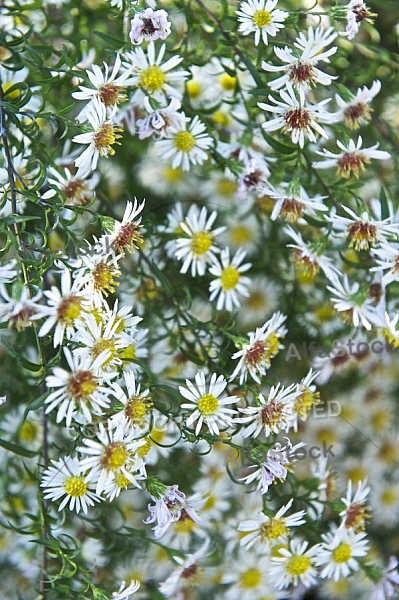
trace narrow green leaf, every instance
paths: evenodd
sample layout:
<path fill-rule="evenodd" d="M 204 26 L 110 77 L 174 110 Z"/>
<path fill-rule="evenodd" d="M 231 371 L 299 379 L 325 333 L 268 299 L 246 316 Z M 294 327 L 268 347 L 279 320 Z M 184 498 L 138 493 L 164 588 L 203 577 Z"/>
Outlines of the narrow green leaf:
<path fill-rule="evenodd" d="M 28 450 L 21 446 L 7 441 L 0 438 L 0 446 L 9 451 L 13 453 L 27 458 L 31 458 L 35 456 L 36 456 L 36 452 Z"/>

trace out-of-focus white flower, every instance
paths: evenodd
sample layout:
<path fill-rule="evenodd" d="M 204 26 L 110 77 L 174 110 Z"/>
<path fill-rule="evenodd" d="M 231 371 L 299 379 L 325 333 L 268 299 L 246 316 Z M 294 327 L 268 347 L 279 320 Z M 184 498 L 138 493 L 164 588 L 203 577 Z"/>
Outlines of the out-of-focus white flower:
<path fill-rule="evenodd" d="M 245 250 L 238 250 L 233 258 L 230 260 L 230 252 L 229 248 L 225 248 L 220 255 L 220 262 L 216 257 L 208 271 L 217 278 L 211 282 L 209 287 L 210 293 L 210 301 L 213 301 L 218 295 L 217 310 L 222 310 L 223 306 L 227 311 L 232 311 L 234 307 L 240 307 L 239 296 L 248 297 L 249 293 L 247 287 L 250 282 L 250 278 L 241 275 L 251 267 L 250 263 L 241 264 L 246 255 Z"/>

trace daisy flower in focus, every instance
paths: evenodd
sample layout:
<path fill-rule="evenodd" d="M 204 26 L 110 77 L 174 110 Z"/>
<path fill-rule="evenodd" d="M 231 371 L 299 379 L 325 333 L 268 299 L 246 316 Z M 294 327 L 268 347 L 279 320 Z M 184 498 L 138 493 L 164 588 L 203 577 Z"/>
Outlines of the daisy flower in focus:
<path fill-rule="evenodd" d="M 301 148 L 304 148 L 305 134 L 312 143 L 317 141 L 315 133 L 316 132 L 328 140 L 328 136 L 324 129 L 320 126 L 318 121 L 329 124 L 337 122 L 337 118 L 336 114 L 328 113 L 324 107 L 331 99 L 328 98 L 317 104 L 312 105 L 307 102 L 304 89 L 301 87 L 296 94 L 291 83 L 287 81 L 286 89 L 280 91 L 281 100 L 274 99 L 270 94 L 268 99 L 276 105 L 274 106 L 263 103 L 257 103 L 260 109 L 273 113 L 276 117 L 262 124 L 263 129 L 268 132 L 275 131 L 281 129 L 283 133 L 290 133 L 293 143 L 298 143 Z"/>
<path fill-rule="evenodd" d="M 275 37 L 279 31 L 284 28 L 284 21 L 289 15 L 289 13 L 276 8 L 279 0 L 249 0 L 241 3 L 240 10 L 236 11 L 240 25 L 238 31 L 244 35 L 248 35 L 255 32 L 255 46 L 259 45 L 261 37 L 264 44 L 268 45 L 268 35 Z"/>
<path fill-rule="evenodd" d="M 359 564 L 357 559 L 363 557 L 367 554 L 369 547 L 369 543 L 364 532 L 356 533 L 346 529 L 341 529 L 337 531 L 333 530 L 326 534 L 322 534 L 323 542 L 318 551 L 318 555 L 316 561 L 317 566 L 324 567 L 320 574 L 321 579 L 328 578 L 337 581 L 341 578 L 346 578 L 359 569 Z"/>
<path fill-rule="evenodd" d="M 347 495 L 340 500 L 345 504 L 345 508 L 339 515 L 342 519 L 342 526 L 356 533 L 364 531 L 367 522 L 371 517 L 371 508 L 364 504 L 370 491 L 370 487 L 367 486 L 367 480 L 359 481 L 356 492 L 353 495 L 352 480 L 349 480 L 347 488 Z"/>
<path fill-rule="evenodd" d="M 189 74 L 187 71 L 173 71 L 182 61 L 184 57 L 174 56 L 162 64 L 162 62 L 166 49 L 165 43 L 161 46 L 157 58 L 155 55 L 155 46 L 152 40 L 148 45 L 146 54 L 141 47 L 131 52 L 125 53 L 123 66 L 132 77 L 131 84 L 140 90 L 139 96 L 145 95 L 150 96 L 159 102 L 164 102 L 166 97 L 173 97 L 181 99 L 184 83 Z"/>
<path fill-rule="evenodd" d="M 181 107 L 180 101 L 176 98 L 171 98 L 169 106 L 163 108 L 153 109 L 147 96 L 144 99 L 144 107 L 148 114 L 148 116 L 142 119 L 138 119 L 136 122 L 139 139 L 145 139 L 153 135 L 160 138 L 166 136 L 170 128 L 183 126 L 189 119 L 182 113 L 178 112 Z"/>
<path fill-rule="evenodd" d="M 350 218 L 337 215 L 326 217 L 332 224 L 334 231 L 343 233 L 342 238 L 349 240 L 349 248 L 354 247 L 356 251 L 363 250 L 368 250 L 373 247 L 378 243 L 383 241 L 386 242 L 386 236 L 392 235 L 396 235 L 398 231 L 398 225 L 395 223 L 391 223 L 393 217 L 389 217 L 381 221 L 372 219 L 368 211 L 365 209 L 360 217 L 348 207 L 342 205 L 342 207 L 348 214 Z"/>
<path fill-rule="evenodd" d="M 99 176 L 96 172 L 92 177 L 82 176 L 79 170 L 74 174 L 67 168 L 64 169 L 62 174 L 57 170 L 49 166 L 48 173 L 48 184 L 53 187 L 48 190 L 42 195 L 42 199 L 52 198 L 57 194 L 56 189 L 59 189 L 65 195 L 67 204 L 78 206 L 87 206 L 93 200 L 94 196 L 93 192 L 99 180 Z"/>
<path fill-rule="evenodd" d="M 328 211 L 328 207 L 322 201 L 327 197 L 318 195 L 310 198 L 305 189 L 301 185 L 297 190 L 289 192 L 287 185 L 282 185 L 282 191 L 279 191 L 270 186 L 262 189 L 262 193 L 269 196 L 276 201 L 271 214 L 271 219 L 275 220 L 280 216 L 284 218 L 287 222 L 292 223 L 296 222 L 306 214 L 317 217 L 317 211 Z"/>
<path fill-rule="evenodd" d="M 319 554 L 320 548 L 320 543 L 307 550 L 308 542 L 295 539 L 291 541 L 289 548 L 279 548 L 279 556 L 272 556 L 272 565 L 270 569 L 270 575 L 277 580 L 276 584 L 278 588 L 286 588 L 291 584 L 298 586 L 300 582 L 307 588 L 316 584 L 318 574 L 315 566 L 316 562 L 316 558 Z"/>
<path fill-rule="evenodd" d="M 368 106 L 381 89 L 381 83 L 379 80 L 375 80 L 369 90 L 365 85 L 363 88 L 359 88 L 356 94 L 351 99 L 346 101 L 337 94 L 335 96 L 339 109 L 337 114 L 339 115 L 339 120 L 344 119 L 346 126 L 350 129 L 354 130 L 359 129 L 360 126 L 370 121 L 372 109 Z"/>
<path fill-rule="evenodd" d="M 369 296 L 369 289 L 361 288 L 358 280 L 351 285 L 346 274 L 344 274 L 342 281 L 336 278 L 333 281 L 334 286 L 327 286 L 327 289 L 335 295 L 331 299 L 334 305 L 334 309 L 338 312 L 343 313 L 344 320 L 351 322 L 357 328 L 361 323 L 366 330 L 371 330 L 371 324 L 375 318 L 375 312 L 373 308 L 372 300 Z"/>
<path fill-rule="evenodd" d="M 238 531 L 247 533 L 241 538 L 240 545 L 249 550 L 255 544 L 260 548 L 266 549 L 270 546 L 286 542 L 290 533 L 290 527 L 299 526 L 305 523 L 304 517 L 306 512 L 302 510 L 284 518 L 284 516 L 291 507 L 293 502 L 293 497 L 287 504 L 278 510 L 274 517 L 267 516 L 261 512 L 258 520 L 249 520 L 240 522 L 238 526 Z"/>
<path fill-rule="evenodd" d="M 331 35 L 325 39 L 321 34 L 320 41 L 315 40 L 314 28 L 309 28 L 309 36 L 304 47 L 302 48 L 301 57 L 296 56 L 297 50 L 295 52 L 286 46 L 284 49 L 275 46 L 274 51 L 278 58 L 286 64 L 280 67 L 268 64 L 264 60 L 261 67 L 268 72 L 276 72 L 285 71 L 284 75 L 268 83 L 269 87 L 273 90 L 280 89 L 289 82 L 298 88 L 302 87 L 307 90 L 311 85 L 319 83 L 323 85 L 331 85 L 332 80 L 337 78 L 325 73 L 317 68 L 316 66 L 319 61 L 329 62 L 329 56 L 333 55 L 337 51 L 337 47 L 333 47 L 328 50 L 324 50 L 327 39 L 329 43 L 335 38 L 336 34 Z"/>
<path fill-rule="evenodd" d="M 379 150 L 378 151 L 379 143 L 369 148 L 362 148 L 362 139 L 359 135 L 356 145 L 352 139 L 346 147 L 340 140 L 337 140 L 337 144 L 342 151 L 341 153 L 335 154 L 325 149 L 316 152 L 321 156 L 326 158 L 326 160 L 315 162 L 312 166 L 323 169 L 337 166 L 336 174 L 345 178 L 349 178 L 353 174 L 357 179 L 359 176 L 359 171 L 366 172 L 365 164 L 370 164 L 370 159 L 387 160 L 392 156 L 388 152 Z"/>
<path fill-rule="evenodd" d="M 75 411 L 81 412 L 86 422 L 92 423 L 92 415 L 102 415 L 102 408 L 108 408 L 110 404 L 109 389 L 102 384 L 117 376 L 117 372 L 103 373 L 102 367 L 109 357 L 109 351 L 105 350 L 93 359 L 84 354 L 80 357 L 71 354 L 68 348 L 64 346 L 64 352 L 70 371 L 54 366 L 52 374 L 46 377 L 46 384 L 48 388 L 57 388 L 45 399 L 45 404 L 49 405 L 46 410 L 46 415 L 58 406 L 56 422 L 60 422 L 66 416 L 66 427 L 70 426 Z"/>
<path fill-rule="evenodd" d="M 240 385 L 247 380 L 248 373 L 257 383 L 261 383 L 260 376 L 264 376 L 271 363 L 272 358 L 277 355 L 280 349 L 284 348 L 280 341 L 288 331 L 283 324 L 286 319 L 286 316 L 277 311 L 261 328 L 257 328 L 255 332 L 249 334 L 249 343 L 244 345 L 243 348 L 232 356 L 233 360 L 240 358 L 239 362 L 230 378 L 232 381 L 240 372 Z"/>
<path fill-rule="evenodd" d="M 232 415 L 237 413 L 236 410 L 225 408 L 226 405 L 232 404 L 238 402 L 239 398 L 235 396 L 228 396 L 219 400 L 219 397 L 224 391 L 227 385 L 225 378 L 221 374 L 218 378 L 215 372 L 211 377 L 208 390 L 205 380 L 205 376 L 203 372 L 196 374 L 195 381 L 196 386 L 187 379 L 186 381 L 187 389 L 179 385 L 179 391 L 182 396 L 191 402 L 188 404 L 181 404 L 182 407 L 193 411 L 187 421 L 187 425 L 191 425 L 198 420 L 194 434 L 198 435 L 204 422 L 212 434 L 219 435 L 219 425 L 223 427 L 230 426 L 234 423 Z"/>
<path fill-rule="evenodd" d="M 176 121 L 168 130 L 167 136 L 163 139 L 155 141 L 154 147 L 158 152 L 159 156 L 166 160 L 172 159 L 172 168 L 182 167 L 183 171 L 188 171 L 190 168 L 190 164 L 201 164 L 208 158 L 208 154 L 205 150 L 209 148 L 213 142 L 212 138 L 206 133 L 205 125 L 195 116 L 192 121 L 186 124 L 186 117 L 182 112 L 182 119 Z"/>
<path fill-rule="evenodd" d="M 137 218 L 144 208 L 145 199 L 140 205 L 135 197 L 134 203 L 127 201 L 122 221 L 112 220 L 112 225 L 109 233 L 100 238 L 99 243 L 104 246 L 105 250 L 108 251 L 113 248 L 119 253 L 124 256 L 126 250 L 132 254 L 143 241 L 140 231 L 141 225 L 141 217 Z"/>
<path fill-rule="evenodd" d="M 213 301 L 218 295 L 217 310 L 222 310 L 224 306 L 227 311 L 232 311 L 234 306 L 239 308 L 240 304 L 238 295 L 248 297 L 247 285 L 250 283 L 250 278 L 240 275 L 251 267 L 250 263 L 241 264 L 246 255 L 245 250 L 238 250 L 233 258 L 230 261 L 230 252 L 229 248 L 225 248 L 220 255 L 220 261 L 215 258 L 209 270 L 211 274 L 217 278 L 210 283 L 210 301 Z"/>
<path fill-rule="evenodd" d="M 92 67 L 92 72 L 88 70 L 86 72 L 89 79 L 94 87 L 90 88 L 83 86 L 79 86 L 79 91 L 71 93 L 73 97 L 78 100 L 87 100 L 91 101 L 96 98 L 107 108 L 112 108 L 127 98 L 124 92 L 127 86 L 133 84 L 130 79 L 130 74 L 126 72 L 117 77 L 119 71 L 121 66 L 121 59 L 117 53 L 112 73 L 109 74 L 109 66 L 104 62 L 105 73 L 103 74 L 99 66 L 94 64 Z M 78 115 L 77 120 L 81 122 L 85 120 L 87 116 L 87 111 L 91 104 L 84 107 L 83 111 Z"/>
<path fill-rule="evenodd" d="M 115 154 L 114 144 L 121 144 L 117 140 L 121 137 L 120 133 L 122 130 L 118 127 L 111 125 L 116 112 L 116 104 L 107 117 L 107 110 L 104 104 L 95 96 L 87 112 L 87 119 L 92 127 L 93 131 L 79 134 L 71 140 L 76 143 L 89 145 L 75 161 L 75 166 L 81 170 L 82 176 L 86 176 L 89 171 L 96 169 L 99 157 L 107 157 Z"/>
<path fill-rule="evenodd" d="M 83 475 L 84 470 L 77 457 L 66 457 L 57 461 L 51 460 L 52 466 L 47 468 L 44 473 L 40 487 L 45 488 L 43 493 L 45 499 L 53 501 L 65 496 L 60 505 L 58 510 L 60 511 L 69 503 L 69 510 L 74 510 L 78 513 L 82 510 L 87 515 L 87 506 L 94 506 L 94 501 L 100 501 L 99 496 L 92 491 L 93 485 L 91 475 Z"/>
<path fill-rule="evenodd" d="M 140 432 L 147 429 L 150 425 L 152 404 L 149 394 L 149 390 L 140 390 L 141 385 L 136 383 L 134 372 L 124 372 L 123 375 L 125 381 L 127 392 L 122 389 L 118 383 L 114 382 L 111 387 L 110 391 L 115 397 L 118 402 L 122 403 L 123 409 L 119 412 L 113 415 L 110 420 L 114 426 L 120 425 L 133 430 Z"/>
<path fill-rule="evenodd" d="M 211 228 L 217 216 L 216 211 L 213 211 L 208 218 L 206 207 L 202 207 L 201 211 L 197 210 L 191 210 L 184 220 L 180 224 L 180 228 L 187 237 L 176 239 L 176 258 L 184 261 L 180 273 L 186 273 L 191 263 L 191 274 L 194 278 L 197 273 L 202 277 L 205 273 L 206 264 L 208 264 L 219 250 L 214 243 L 214 238 L 225 230 L 225 226 L 212 230 Z"/>
<path fill-rule="evenodd" d="M 114 427 L 109 420 L 107 428 L 100 422 L 96 436 L 98 441 L 91 439 L 83 439 L 83 446 L 78 449 L 79 453 L 89 455 L 81 461 L 82 467 L 90 470 L 97 482 L 96 489 L 96 494 L 100 495 L 108 483 L 112 484 L 115 477 L 119 478 L 119 488 L 123 488 L 132 483 L 140 489 L 139 480 L 146 477 L 145 464 L 136 451 L 145 444 L 144 440 L 134 439 L 134 432 L 127 432 L 120 426 Z"/>
<path fill-rule="evenodd" d="M 147 7 L 143 13 L 136 13 L 131 21 L 131 29 L 129 36 L 132 44 L 140 44 L 144 41 L 148 42 L 157 40 L 158 39 L 165 40 L 170 35 L 171 31 L 170 27 L 171 23 L 167 21 L 168 15 L 164 9 L 154 11 L 151 7 Z"/>
<path fill-rule="evenodd" d="M 279 383 L 272 387 L 268 395 L 267 399 L 260 393 L 257 400 L 258 405 L 253 407 L 240 408 L 237 410 L 248 416 L 236 418 L 236 422 L 246 424 L 246 426 L 241 432 L 242 438 L 252 437 L 257 438 L 263 430 L 266 437 L 273 433 L 277 433 L 288 430 L 292 409 L 293 402 L 299 394 L 297 387 L 293 384 L 286 388 Z"/>
<path fill-rule="evenodd" d="M 322 238 L 313 242 L 305 243 L 300 234 L 295 231 L 292 227 L 288 226 L 282 230 L 294 240 L 297 244 L 287 244 L 287 247 L 295 250 L 293 258 L 294 267 L 301 269 L 313 279 L 320 269 L 323 271 L 327 278 L 331 279 L 335 276 L 339 274 L 339 269 L 332 264 L 332 260 L 324 255 L 326 240 Z"/>
<path fill-rule="evenodd" d="M 55 326 L 53 339 L 54 347 L 62 344 L 64 333 L 69 340 L 75 332 L 77 322 L 91 307 L 91 301 L 86 291 L 81 289 L 81 284 L 77 281 L 71 282 L 71 271 L 66 267 L 61 274 L 61 290 L 54 286 L 49 290 L 43 292 L 47 299 L 47 306 L 36 305 L 38 313 L 34 318 L 48 317 L 42 325 L 38 333 L 39 337 L 46 335 Z"/>

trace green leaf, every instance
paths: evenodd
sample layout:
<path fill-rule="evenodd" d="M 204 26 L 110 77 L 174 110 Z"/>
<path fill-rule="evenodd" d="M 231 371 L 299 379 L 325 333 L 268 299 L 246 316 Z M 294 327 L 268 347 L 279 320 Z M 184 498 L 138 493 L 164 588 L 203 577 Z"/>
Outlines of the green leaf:
<path fill-rule="evenodd" d="M 96 30 L 92 32 L 97 36 L 99 37 L 114 47 L 119 48 L 123 47 L 125 43 L 124 40 L 113 36 L 111 36 L 102 32 Z"/>
<path fill-rule="evenodd" d="M 2 342 L 6 349 L 8 354 L 13 358 L 17 360 L 22 367 L 30 371 L 37 372 L 42 368 L 41 364 L 38 365 L 28 360 L 13 349 L 3 337 Z"/>
<path fill-rule="evenodd" d="M 35 456 L 36 456 L 37 453 L 33 451 L 28 450 L 21 446 L 7 441 L 0 438 L 0 446 L 9 451 L 13 453 L 27 458 L 31 458 Z"/>
<path fill-rule="evenodd" d="M 352 261 L 344 256 L 342 252 L 339 252 L 339 254 L 344 263 L 356 269 L 361 269 L 368 270 L 370 269 L 370 265 L 371 264 L 362 262 L 364 263 L 359 262 L 359 263 Z"/>
<path fill-rule="evenodd" d="M 159 280 L 162 284 L 166 292 L 169 296 L 173 296 L 174 294 L 174 290 L 171 284 L 164 274 L 163 273 L 154 262 L 153 260 L 152 262 L 152 267 L 151 267 L 154 273 Z"/>
<path fill-rule="evenodd" d="M 262 129 L 263 136 L 267 143 L 275 150 L 284 154 L 292 154 L 298 151 L 297 146 L 289 145 L 279 141 L 268 134 Z"/>

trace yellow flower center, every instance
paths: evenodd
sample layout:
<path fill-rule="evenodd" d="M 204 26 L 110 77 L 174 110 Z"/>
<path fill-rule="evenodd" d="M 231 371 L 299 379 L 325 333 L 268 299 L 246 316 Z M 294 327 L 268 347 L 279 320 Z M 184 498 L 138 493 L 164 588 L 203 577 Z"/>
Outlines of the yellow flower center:
<path fill-rule="evenodd" d="M 287 536 L 289 533 L 289 529 L 286 525 L 284 519 L 280 518 L 281 519 L 271 519 L 265 523 L 261 527 L 260 534 L 262 539 L 272 540 L 276 540 L 283 536 Z"/>
<path fill-rule="evenodd" d="M 240 278 L 240 274 L 234 266 L 230 265 L 223 269 L 221 276 L 221 286 L 224 291 L 234 289 L 238 283 Z"/>
<path fill-rule="evenodd" d="M 163 171 L 164 177 L 167 183 L 172 183 L 179 182 L 184 180 L 184 173 L 182 169 L 178 167 L 179 168 L 173 168 L 170 166 L 166 166 Z"/>
<path fill-rule="evenodd" d="M 387 488 L 381 495 L 380 497 L 381 503 L 385 505 L 392 506 L 396 504 L 398 500 L 398 495 L 395 489 L 393 488 Z"/>
<path fill-rule="evenodd" d="M 261 291 L 253 291 L 250 295 L 245 302 L 246 306 L 250 309 L 255 310 L 260 310 L 267 307 L 267 300 Z"/>
<path fill-rule="evenodd" d="M 121 489 L 125 489 L 130 485 L 131 481 L 122 473 L 118 473 L 115 477 L 115 482 L 117 486 Z"/>
<path fill-rule="evenodd" d="M 35 440 L 38 432 L 38 429 L 35 423 L 29 422 L 25 421 L 27 422 L 24 422 L 19 431 L 19 439 L 24 442 L 31 442 Z"/>
<path fill-rule="evenodd" d="M 109 264 L 104 260 L 96 266 L 92 272 L 93 281 L 95 290 L 100 292 L 107 297 L 109 293 L 115 293 L 115 286 L 118 286 L 120 284 L 114 278 L 120 275 L 119 269 Z"/>
<path fill-rule="evenodd" d="M 141 425 L 147 413 L 147 409 L 151 407 L 152 403 L 150 402 L 148 398 L 137 397 L 133 396 L 134 397 L 129 398 L 128 402 L 125 407 L 124 412 L 126 417 L 132 424 L 136 424 Z"/>
<path fill-rule="evenodd" d="M 140 76 L 140 83 L 141 87 L 145 88 L 147 92 L 152 92 L 160 90 L 163 86 L 165 82 L 165 75 L 161 68 L 157 65 L 153 65 L 144 70 L 143 71 Z"/>
<path fill-rule="evenodd" d="M 348 562 L 352 555 L 352 551 L 350 546 L 347 542 L 342 542 L 333 552 L 333 558 L 335 562 L 340 564 Z"/>
<path fill-rule="evenodd" d="M 74 322 L 80 315 L 82 311 L 82 301 L 78 296 L 72 295 L 68 297 L 63 299 L 60 304 L 57 310 L 57 317 L 58 321 L 68 326 L 72 325 Z"/>
<path fill-rule="evenodd" d="M 311 564 L 311 558 L 304 556 L 292 556 L 287 560 L 286 565 L 286 569 L 288 573 L 292 576 L 296 576 L 303 575 L 309 568 Z"/>
<path fill-rule="evenodd" d="M 186 131 L 182 131 L 177 133 L 175 137 L 175 147 L 180 151 L 184 152 L 188 152 L 192 149 L 195 144 L 195 138 L 190 132 Z"/>
<path fill-rule="evenodd" d="M 134 345 L 135 344 L 131 344 L 125 348 L 120 352 L 119 351 L 119 355 L 122 360 L 126 360 L 135 359 L 136 357 L 136 349 Z"/>
<path fill-rule="evenodd" d="M 122 131 L 122 129 L 112 126 L 109 122 L 105 122 L 100 125 L 93 138 L 95 150 L 100 153 L 101 156 L 107 156 L 107 154 L 115 155 L 115 150 L 111 147 L 115 144 L 121 144 L 117 140 L 122 136 L 118 133 Z"/>
<path fill-rule="evenodd" d="M 221 196 L 228 197 L 232 196 L 237 190 L 237 186 L 238 187 L 236 182 L 226 178 L 222 178 L 217 184 L 216 189 L 217 187 L 217 191 Z"/>
<path fill-rule="evenodd" d="M 88 486 L 84 481 L 84 476 L 69 476 L 65 481 L 63 485 L 66 492 L 69 496 L 76 497 L 80 497 L 85 495 L 87 490 Z"/>
<path fill-rule="evenodd" d="M 223 127 L 225 127 L 231 124 L 232 120 L 230 115 L 228 111 L 222 110 L 217 110 L 212 116 L 212 118 L 215 123 Z"/>
<path fill-rule="evenodd" d="M 206 231 L 199 231 L 194 233 L 191 240 L 190 245 L 191 250 L 194 255 L 199 256 L 204 254 L 208 251 L 212 244 L 212 234 Z"/>
<path fill-rule="evenodd" d="M 248 570 L 241 574 L 240 579 L 241 586 L 246 589 L 250 589 L 255 588 L 261 584 L 262 578 L 262 573 L 257 568 L 248 569 Z"/>
<path fill-rule="evenodd" d="M 313 404 L 318 404 L 320 401 L 320 396 L 318 392 L 312 393 L 310 390 L 306 389 L 294 400 L 294 409 L 298 414 L 302 420 L 306 420 L 307 416 L 307 413 L 311 408 Z"/>
<path fill-rule="evenodd" d="M 251 241 L 252 239 L 252 232 L 250 228 L 244 225 L 237 225 L 231 229 L 230 235 L 232 240 L 234 244 L 241 245 Z"/>
<path fill-rule="evenodd" d="M 255 12 L 253 16 L 253 22 L 261 29 L 267 26 L 271 23 L 272 20 L 271 13 L 263 9 Z"/>
<path fill-rule="evenodd" d="M 194 80 L 191 80 L 186 83 L 187 91 L 189 98 L 194 99 L 198 98 L 201 95 L 202 91 L 202 87 L 199 82 Z"/>
<path fill-rule="evenodd" d="M 98 384 L 98 380 L 91 371 L 78 371 L 70 375 L 66 390 L 70 399 L 83 402 L 89 400 L 93 393 L 97 388 Z"/>
<path fill-rule="evenodd" d="M 151 448 L 151 441 L 149 438 L 145 438 L 145 444 L 144 444 L 137 449 L 137 452 L 138 456 L 142 458 L 146 456 L 150 450 Z"/>
<path fill-rule="evenodd" d="M 235 89 L 237 80 L 236 77 L 231 76 L 227 73 L 223 73 L 219 78 L 219 82 L 222 88 L 227 91 L 232 91 Z"/>
<path fill-rule="evenodd" d="M 96 342 L 93 346 L 91 352 L 93 357 L 96 358 L 104 351 L 107 350 L 111 353 L 109 357 L 103 364 L 105 366 L 110 364 L 116 355 L 115 340 L 111 339 L 101 339 Z"/>
<path fill-rule="evenodd" d="M 103 469 L 110 470 L 115 470 L 121 468 L 125 464 L 128 454 L 125 444 L 121 442 L 113 442 L 104 448 L 100 461 L 100 464 Z"/>
<path fill-rule="evenodd" d="M 205 394 L 199 399 L 198 404 L 198 408 L 199 412 L 203 415 L 208 415 L 212 414 L 217 410 L 218 406 L 218 401 L 216 397 L 212 394 Z"/>

